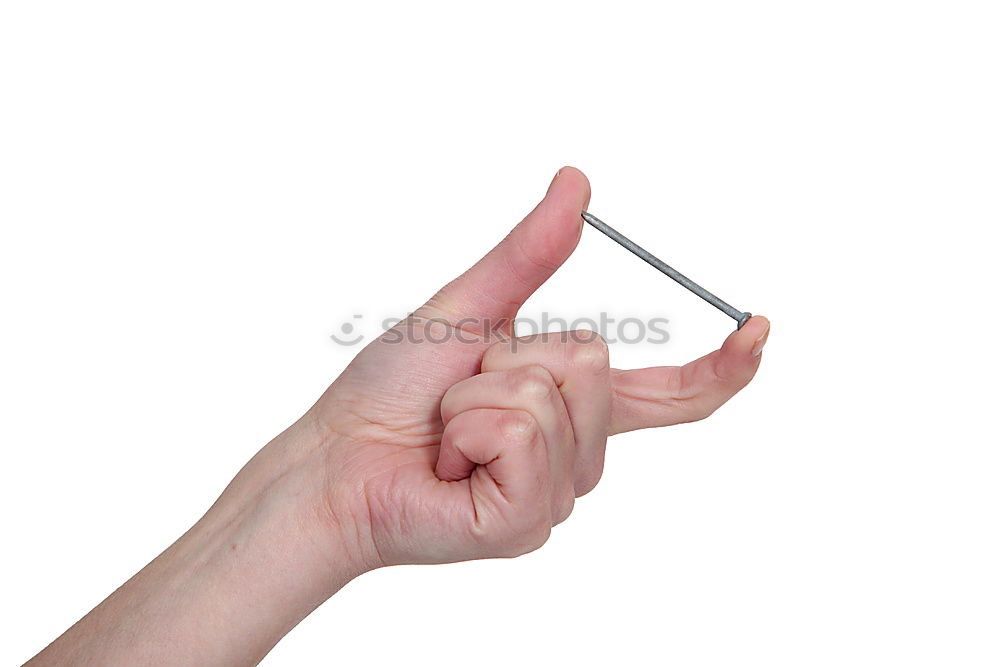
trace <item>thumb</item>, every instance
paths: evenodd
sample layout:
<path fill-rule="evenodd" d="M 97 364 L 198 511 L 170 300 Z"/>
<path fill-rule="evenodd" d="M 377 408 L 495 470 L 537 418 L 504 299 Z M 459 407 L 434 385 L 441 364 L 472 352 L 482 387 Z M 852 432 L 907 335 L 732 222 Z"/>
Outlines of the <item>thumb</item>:
<path fill-rule="evenodd" d="M 465 318 L 472 317 L 499 323 L 506 319 L 512 320 L 520 307 L 563 263 L 578 245 L 583 222 L 580 213 L 589 205 L 590 187 L 586 175 L 572 167 L 563 167 L 555 176 L 541 202 L 495 247 L 467 271 L 444 287 L 417 311 L 417 315 L 443 317 L 453 322 Z"/>

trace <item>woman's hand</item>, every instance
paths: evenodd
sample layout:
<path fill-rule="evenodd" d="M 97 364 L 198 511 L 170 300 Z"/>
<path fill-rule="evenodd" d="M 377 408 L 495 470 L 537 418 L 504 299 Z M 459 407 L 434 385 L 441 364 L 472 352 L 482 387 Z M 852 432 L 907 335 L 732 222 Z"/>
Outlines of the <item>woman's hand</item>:
<path fill-rule="evenodd" d="M 686 366 L 622 371 L 610 369 L 605 341 L 589 331 L 564 332 L 511 340 L 511 325 L 521 304 L 567 259 L 578 243 L 590 188 L 582 172 L 566 167 L 554 179 L 544 199 L 497 247 L 413 314 L 362 351 L 307 416 L 327 434 L 329 484 L 322 489 L 323 503 L 337 522 L 352 516 L 350 530 L 370 567 L 404 563 L 433 563 L 522 554 L 543 544 L 553 526 L 568 517 L 575 498 L 593 489 L 602 475 L 606 437 L 624 431 L 693 421 L 706 417 L 748 383 L 756 371 L 768 330 L 768 320 L 757 316 L 729 337 L 721 349 Z"/>
<path fill-rule="evenodd" d="M 566 167 L 557 174 L 543 200 L 498 246 L 406 319 L 363 350 L 304 417 L 260 451 L 237 476 L 205 516 L 178 541 L 34 659 L 39 663 L 148 664 L 244 664 L 258 660 L 291 628 L 353 577 L 382 565 L 443 562 L 524 554 L 543 544 L 552 526 L 569 517 L 575 498 L 591 490 L 601 477 L 608 435 L 705 418 L 752 380 L 770 327 L 766 319 L 755 316 L 715 352 L 685 366 L 621 371 L 609 367 L 607 347 L 596 334 L 580 330 L 513 340 L 511 325 L 521 304 L 567 259 L 578 243 L 590 188 L 582 172 Z"/>

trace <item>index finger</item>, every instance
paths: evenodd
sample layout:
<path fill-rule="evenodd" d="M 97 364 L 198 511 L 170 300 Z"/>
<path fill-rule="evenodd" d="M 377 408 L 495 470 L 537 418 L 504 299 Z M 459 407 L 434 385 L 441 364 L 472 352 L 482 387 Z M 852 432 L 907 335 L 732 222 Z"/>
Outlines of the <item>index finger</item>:
<path fill-rule="evenodd" d="M 612 415 L 610 433 L 614 434 L 633 430 L 671 425 L 704 419 L 729 400 L 752 380 L 760 364 L 762 351 L 770 330 L 770 322 L 764 316 L 754 316 L 740 329 L 730 334 L 720 349 L 683 366 L 656 367 L 633 370 L 612 369 Z"/>

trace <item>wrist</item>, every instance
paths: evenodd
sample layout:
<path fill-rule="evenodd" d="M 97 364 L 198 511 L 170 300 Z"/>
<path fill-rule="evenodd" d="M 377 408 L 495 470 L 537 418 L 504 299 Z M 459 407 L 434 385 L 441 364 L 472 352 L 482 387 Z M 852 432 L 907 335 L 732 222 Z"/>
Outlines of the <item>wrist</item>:
<path fill-rule="evenodd" d="M 273 440 L 244 467 L 209 511 L 190 530 L 36 658 L 39 664 L 57 664 L 69 660 L 107 664 L 251 664 L 262 658 L 288 631 L 349 581 L 375 565 L 365 549 L 353 516 L 330 517 L 327 502 L 327 459 L 336 443 L 318 436 L 304 419 Z"/>
<path fill-rule="evenodd" d="M 361 484 L 355 483 L 345 471 L 349 466 L 349 444 L 344 436 L 322 427 L 308 414 L 257 453 L 238 474 L 213 506 L 190 532 L 203 528 L 209 531 L 222 527 L 231 532 L 234 544 L 274 553 L 275 563 L 289 580 L 294 579 L 310 589 L 328 597 L 353 578 L 380 565 L 369 535 L 367 509 Z"/>

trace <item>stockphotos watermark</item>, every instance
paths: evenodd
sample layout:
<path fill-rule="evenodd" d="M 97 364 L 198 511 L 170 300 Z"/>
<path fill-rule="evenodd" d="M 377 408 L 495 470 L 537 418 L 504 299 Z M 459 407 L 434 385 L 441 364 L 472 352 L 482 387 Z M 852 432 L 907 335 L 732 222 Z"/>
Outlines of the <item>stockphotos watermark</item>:
<path fill-rule="evenodd" d="M 412 315 L 405 318 L 391 317 L 380 319 L 368 318 L 362 314 L 355 314 L 345 319 L 329 337 L 335 344 L 345 347 L 358 346 L 376 338 L 387 344 L 416 343 L 442 344 L 452 342 L 478 344 L 505 341 L 511 338 L 509 333 L 512 329 L 517 337 L 561 333 L 571 338 L 579 331 L 597 332 L 609 344 L 664 344 L 671 338 L 667 328 L 669 320 L 663 317 L 646 318 L 632 317 L 616 318 L 603 311 L 595 318 L 582 317 L 571 320 L 552 316 L 544 311 L 538 318 L 523 318 L 494 320 L 475 318 L 464 318 L 453 322 L 442 318 L 425 318 Z"/>

